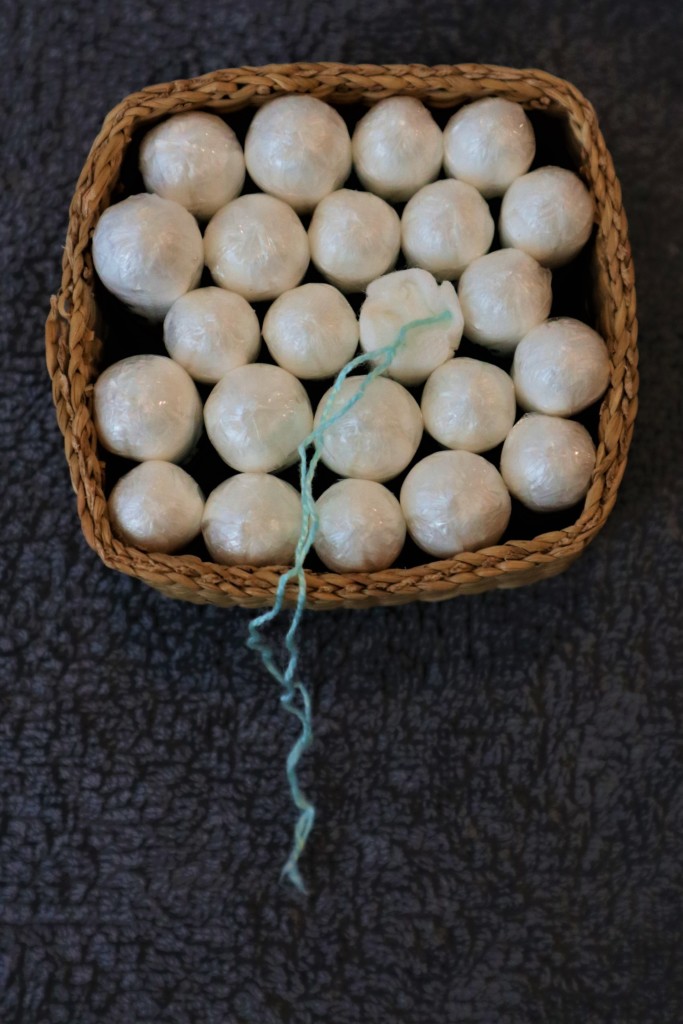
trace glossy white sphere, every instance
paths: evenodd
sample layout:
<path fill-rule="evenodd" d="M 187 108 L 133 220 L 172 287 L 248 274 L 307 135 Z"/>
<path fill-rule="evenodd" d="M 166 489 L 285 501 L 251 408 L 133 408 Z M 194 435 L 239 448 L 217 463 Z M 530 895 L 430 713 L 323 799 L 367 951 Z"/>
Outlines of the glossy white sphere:
<path fill-rule="evenodd" d="M 426 382 L 422 396 L 421 407 L 426 429 L 436 441 L 448 448 L 480 453 L 488 451 L 504 441 L 515 421 L 516 409 L 515 391 L 511 377 L 501 369 L 491 364 L 465 357 L 461 357 L 447 361 L 435 370 Z"/>
<path fill-rule="evenodd" d="M 204 541 L 212 558 L 221 564 L 258 566 L 273 565 L 287 565 L 292 564 L 301 527 L 302 516 L 300 494 L 288 483 L 266 473 L 246 473 L 233 476 L 213 490 L 206 501 L 202 523 Z"/>
<path fill-rule="evenodd" d="M 206 112 L 188 112 L 174 115 L 148 132 L 142 140 L 139 159 L 140 169 L 147 190 L 178 203 L 200 220 L 205 220 L 241 192 L 245 176 L 245 163 L 242 148 L 233 130 L 217 116 Z"/>
<path fill-rule="evenodd" d="M 320 379 L 335 375 L 354 355 L 358 345 L 359 329 L 355 312 L 340 291 L 330 285 L 322 283 L 309 283 L 284 293 L 270 306 L 263 323 L 263 335 L 272 356 L 279 365 L 301 379 Z"/>
<path fill-rule="evenodd" d="M 400 220 L 395 210 L 379 197 L 370 193 L 346 189 L 342 189 L 329 195 L 316 207 L 309 228 L 309 237 L 312 260 L 323 276 L 344 292 L 363 292 L 369 283 L 395 266 L 400 248 Z"/>
<path fill-rule="evenodd" d="M 216 287 L 208 287 L 194 290 L 176 300 L 164 319 L 164 344 L 170 356 L 183 367 L 195 380 L 205 383 L 215 383 L 235 367 L 254 361 L 258 355 L 260 347 L 260 327 L 255 311 L 242 296 Z"/>
<path fill-rule="evenodd" d="M 358 177 L 365 189 L 393 202 L 402 202 L 408 199 L 420 188 L 438 176 L 443 160 L 443 133 L 424 104 L 414 97 L 395 96 L 381 100 L 362 117 L 355 128 L 352 141 L 354 166 Z"/>
<path fill-rule="evenodd" d="M 232 370 L 215 386 L 204 405 L 204 419 L 209 440 L 226 463 L 240 472 L 253 473 L 277 471 L 294 463 L 298 459 L 297 447 L 312 430 L 313 420 L 311 405 L 303 385 L 291 374 L 279 367 L 268 364 L 250 364 Z"/>
<path fill-rule="evenodd" d="M 486 202 L 475 188 L 463 182 L 452 179 L 443 179 L 428 185 L 415 194 L 405 207 L 402 218 L 402 248 L 408 264 L 428 270 L 438 279 L 456 280 L 473 260 L 488 252 L 494 236 L 495 225 Z"/>
<path fill-rule="evenodd" d="M 565 265 L 577 255 L 589 239 L 593 224 L 593 202 L 586 187 L 577 175 L 563 168 L 550 166 L 537 169 L 517 179 L 506 192 L 501 208 L 499 226 L 502 245 L 520 249 L 528 253 L 544 266 L 555 268 Z"/>
<path fill-rule="evenodd" d="M 571 417 L 596 402 L 604 393 L 609 382 L 610 362 L 606 345 L 600 335 L 585 324 L 572 318 L 554 318 L 539 325 L 523 338 L 515 351 L 512 373 L 519 404 L 523 409 L 553 415 Z"/>
<path fill-rule="evenodd" d="M 399 384 L 385 377 L 378 377 L 371 381 L 361 397 L 339 420 L 325 430 L 322 442 L 322 462 L 338 475 L 384 482 L 391 479 L 406 468 L 416 453 L 423 433 L 422 417 L 418 404 L 409 392 Z M 342 409 L 358 390 L 365 377 L 352 375 L 343 382 L 329 410 L 325 408 L 332 389 L 323 396 L 316 411 L 315 426 L 319 427 L 324 411 L 327 418 Z"/>
<path fill-rule="evenodd" d="M 182 367 L 168 357 L 146 354 L 126 358 L 110 366 L 97 379 L 94 389 L 94 415 L 97 434 L 104 447 L 115 454 L 135 461 L 158 460 L 179 463 L 191 453 L 199 437 L 202 427 L 202 404 L 194 382 Z"/>
<path fill-rule="evenodd" d="M 225 289 L 236 292 L 251 301 L 272 299 L 297 285 L 305 274 L 309 261 L 308 239 L 302 223 L 289 205 L 270 195 L 255 193 L 241 196 L 229 203 L 216 213 L 207 226 L 204 241 L 206 263 L 215 282 Z"/>
<path fill-rule="evenodd" d="M 535 155 L 535 136 L 530 122 L 521 106 L 502 98 L 487 97 L 466 105 L 451 117 L 444 131 L 444 164 L 448 175 L 466 182 L 478 189 L 484 197 L 489 198 L 502 195 L 514 180 L 527 171 Z"/>
<path fill-rule="evenodd" d="M 202 236 L 196 221 L 185 208 L 176 203 L 156 195 L 140 194 L 128 198 L 105 210 L 99 220 L 93 236 L 92 251 L 95 268 L 105 287 L 135 312 L 151 320 L 162 320 L 174 301 L 198 284 L 204 264 Z"/>
<path fill-rule="evenodd" d="M 261 107 L 253 117 L 245 142 L 246 163 L 251 178 L 260 189 L 281 199 L 302 213 L 311 211 L 322 198 L 342 185 L 351 171 L 352 158 L 349 132 L 340 114 L 330 105 L 314 97 L 302 95 L 291 95 L 277 98 Z"/>
<path fill-rule="evenodd" d="M 531 413 L 524 416 L 513 428 L 504 444 L 501 459 L 501 472 L 510 492 L 528 508 L 537 512 L 549 512 L 571 507 L 586 494 L 595 463 L 596 451 L 588 431 L 580 424 L 571 420 Z"/>
<path fill-rule="evenodd" d="M 459 283 L 458 294 L 465 324 L 464 333 L 471 341 L 503 353 L 511 352 L 528 332 L 548 317 L 552 301 L 551 272 L 541 266 L 526 253 L 513 249 L 502 249 L 487 254 L 472 262 L 463 273 Z"/>
<path fill-rule="evenodd" d="M 205 499 L 195 480 L 186 472 L 172 463 L 153 460 L 140 464 L 121 477 L 114 487 L 107 503 L 113 531 L 125 543 L 150 552 L 171 553 L 189 544 L 200 532 Z"/>
<path fill-rule="evenodd" d="M 390 567 L 399 555 L 405 540 L 406 526 L 399 502 L 391 492 L 381 484 L 370 480 L 344 479 L 333 485 L 323 493 L 316 503 L 319 522 L 314 545 L 316 552 L 328 569 L 338 572 L 378 571 Z"/>
<path fill-rule="evenodd" d="M 465 551 L 474 551 L 497 543 L 507 526 L 511 509 L 510 496 L 498 471 L 482 457 L 465 451 L 444 451 L 434 453 L 417 463 L 408 474 L 401 489 L 400 500 L 410 535 L 420 548 L 438 558 L 448 558 Z"/>
<path fill-rule="evenodd" d="M 388 376 L 407 386 L 422 384 L 434 369 L 451 357 L 460 344 L 463 328 L 463 319 L 455 289 L 449 281 L 439 284 L 429 272 L 416 268 L 388 274 L 373 281 L 367 288 L 367 295 L 360 312 L 360 344 L 366 353 L 395 343 L 402 327 L 414 321 L 431 318 L 448 311 L 450 318 L 433 325 L 412 328 L 408 333 L 404 344 L 394 357 L 386 372 Z"/>

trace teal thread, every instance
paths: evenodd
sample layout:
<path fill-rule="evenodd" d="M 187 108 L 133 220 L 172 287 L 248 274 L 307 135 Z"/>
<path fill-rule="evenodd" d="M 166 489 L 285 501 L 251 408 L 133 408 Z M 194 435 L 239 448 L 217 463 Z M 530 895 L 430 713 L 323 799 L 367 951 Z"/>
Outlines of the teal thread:
<path fill-rule="evenodd" d="M 301 756 L 311 744 L 313 738 L 310 694 L 305 684 L 296 678 L 299 657 L 297 635 L 306 602 L 306 581 L 304 563 L 317 533 L 318 521 L 312 489 L 313 479 L 322 454 L 324 433 L 352 408 L 361 398 L 370 382 L 385 372 L 396 355 L 406 343 L 410 331 L 448 321 L 453 317 L 449 310 L 444 310 L 441 314 L 412 321 L 402 326 L 393 344 L 356 357 L 341 369 L 328 396 L 319 424 L 299 445 L 302 522 L 293 566 L 280 577 L 272 609 L 253 619 L 249 626 L 248 647 L 259 653 L 265 668 L 284 689 L 280 699 L 285 709 L 299 720 L 302 730 L 287 756 L 286 773 L 292 798 L 299 813 L 294 829 L 292 849 L 281 872 L 302 892 L 307 892 L 298 864 L 315 820 L 315 809 L 300 787 L 297 770 Z M 284 642 L 287 653 L 287 660 L 284 672 L 277 664 L 273 648 L 261 634 L 262 630 L 282 612 L 286 586 L 295 578 L 297 586 L 295 609 Z M 352 397 L 333 415 L 330 411 L 344 381 L 353 370 L 370 362 L 376 363 Z M 312 445 L 314 449 L 309 461 L 308 450 Z"/>

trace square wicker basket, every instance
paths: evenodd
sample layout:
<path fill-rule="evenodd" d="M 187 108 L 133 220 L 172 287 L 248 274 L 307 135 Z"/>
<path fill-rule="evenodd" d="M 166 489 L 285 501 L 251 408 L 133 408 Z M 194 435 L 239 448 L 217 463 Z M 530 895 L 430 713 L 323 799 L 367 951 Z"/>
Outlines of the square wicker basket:
<path fill-rule="evenodd" d="M 170 596 L 199 603 L 259 607 L 271 605 L 282 568 L 224 567 L 187 555 L 147 554 L 124 545 L 112 535 L 103 485 L 105 466 L 92 419 L 92 391 L 101 352 L 101 319 L 95 296 L 90 240 L 99 217 L 111 200 L 131 138 L 143 125 L 178 112 L 203 108 L 223 114 L 260 104 L 273 95 L 308 92 L 333 104 L 369 103 L 396 94 L 416 96 L 434 108 L 455 109 L 464 102 L 489 95 L 499 95 L 564 120 L 578 170 L 595 200 L 596 218 L 591 268 L 596 326 L 608 343 L 611 359 L 611 381 L 600 410 L 596 466 L 582 512 L 576 522 L 564 529 L 411 568 L 341 575 L 329 572 L 307 572 L 308 606 L 314 609 L 396 604 L 415 600 L 439 600 L 462 594 L 527 584 L 562 572 L 578 557 L 604 524 L 613 507 L 626 462 L 637 408 L 637 326 L 633 268 L 619 184 L 592 107 L 573 85 L 541 71 L 478 65 L 358 65 L 300 63 L 220 70 L 195 79 L 152 86 L 129 96 L 110 112 L 91 148 L 71 203 L 60 292 L 52 301 L 46 328 L 47 364 L 83 533 L 107 566 L 140 579 Z"/>

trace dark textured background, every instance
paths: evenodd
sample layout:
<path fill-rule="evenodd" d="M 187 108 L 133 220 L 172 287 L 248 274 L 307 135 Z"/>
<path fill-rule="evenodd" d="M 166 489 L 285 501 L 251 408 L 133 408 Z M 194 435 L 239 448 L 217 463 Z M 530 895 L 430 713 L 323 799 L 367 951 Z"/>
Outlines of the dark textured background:
<path fill-rule="evenodd" d="M 1 271 L 2 612 L 0 729 L 0 1018 L 4 1024 L 390 1024 L 678 1023 L 683 1019 L 682 838 L 683 481 L 682 18 L 677 2 L 460 2 L 301 3 L 266 0 L 210 6 L 126 0 L 104 3 L 0 3 Z M 44 368 L 42 323 L 57 282 L 69 197 L 90 143 L 110 106 L 144 84 L 229 65 L 296 59 L 427 62 L 486 61 L 544 68 L 573 80 L 595 104 L 622 180 L 635 253 L 641 318 L 642 404 L 632 456 L 613 518 L 592 548 L 567 575 L 539 586 L 436 605 L 308 617 L 302 662 L 315 694 L 317 741 L 303 774 L 321 812 L 303 867 L 312 893 L 307 901 L 277 882 L 292 820 L 281 768 L 293 729 L 279 712 L 275 688 L 243 646 L 248 613 L 172 604 L 143 586 L 105 570 L 80 537 Z"/>

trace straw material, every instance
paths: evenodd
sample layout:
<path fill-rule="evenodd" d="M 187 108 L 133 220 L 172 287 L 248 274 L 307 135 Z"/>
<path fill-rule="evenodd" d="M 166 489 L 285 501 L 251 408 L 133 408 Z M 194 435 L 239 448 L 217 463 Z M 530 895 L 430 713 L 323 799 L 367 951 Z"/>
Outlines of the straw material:
<path fill-rule="evenodd" d="M 171 596 L 199 603 L 261 607 L 272 605 L 281 568 L 223 567 L 191 556 L 148 554 L 127 546 L 112 535 L 104 491 L 104 467 L 92 417 L 92 387 L 98 371 L 101 323 L 94 295 L 90 239 L 99 217 L 108 204 L 133 133 L 165 116 L 197 108 L 225 114 L 285 93 L 308 93 L 336 104 L 371 103 L 396 94 L 418 97 L 431 107 L 450 108 L 483 96 L 496 95 L 565 118 L 579 170 L 595 201 L 597 227 L 593 259 L 594 297 L 598 329 L 606 339 L 611 357 L 611 380 L 600 411 L 596 467 L 581 516 L 571 527 L 412 568 L 348 574 L 307 572 L 308 606 L 315 609 L 440 600 L 460 594 L 524 585 L 563 572 L 599 532 L 613 508 L 625 467 L 637 409 L 637 326 L 633 268 L 620 187 L 592 106 L 573 85 L 543 72 L 484 65 L 357 65 L 302 63 L 222 70 L 195 79 L 152 86 L 129 96 L 109 113 L 81 171 L 71 205 L 60 293 L 53 298 L 46 326 L 46 354 L 58 419 L 84 536 L 108 566 L 135 577 Z"/>

